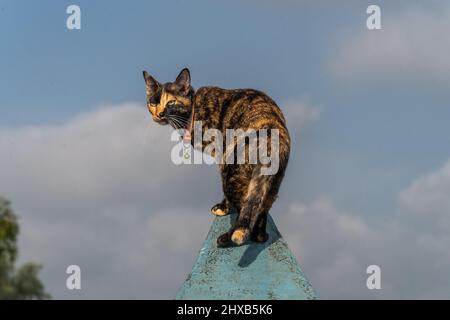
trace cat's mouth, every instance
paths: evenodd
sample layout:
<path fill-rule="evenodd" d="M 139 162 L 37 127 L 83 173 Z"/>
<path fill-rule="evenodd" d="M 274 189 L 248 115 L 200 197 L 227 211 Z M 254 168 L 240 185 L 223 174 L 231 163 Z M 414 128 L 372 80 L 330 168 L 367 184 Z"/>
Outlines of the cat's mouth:
<path fill-rule="evenodd" d="M 157 123 L 161 125 L 167 125 L 169 123 L 167 119 L 165 118 L 161 118 L 153 117 L 153 120 Z"/>

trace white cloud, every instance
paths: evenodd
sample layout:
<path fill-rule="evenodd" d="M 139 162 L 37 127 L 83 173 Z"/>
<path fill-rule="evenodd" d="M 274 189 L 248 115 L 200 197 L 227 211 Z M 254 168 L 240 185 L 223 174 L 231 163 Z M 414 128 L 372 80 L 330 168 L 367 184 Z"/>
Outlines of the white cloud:
<path fill-rule="evenodd" d="M 435 297 L 444 297 L 448 298 L 450 283 L 448 276 L 446 275 L 450 269 L 450 253 L 448 249 L 450 246 L 450 203 L 448 197 L 450 193 L 450 159 L 443 166 L 435 171 L 430 173 L 415 180 L 404 190 L 399 195 L 398 199 L 401 211 L 401 218 L 408 227 L 416 245 L 417 251 L 415 254 L 421 257 L 424 262 L 425 267 L 423 271 L 427 272 L 425 276 L 430 278 L 435 281 L 436 291 Z M 428 297 L 433 296 L 428 292 L 423 293 Z"/>
<path fill-rule="evenodd" d="M 300 101 L 289 100 L 282 104 L 282 110 L 284 110 L 285 114 L 286 121 L 291 134 L 296 132 L 305 126 L 315 122 L 319 119 L 320 113 L 320 108 L 311 106 L 308 102 Z"/>
<path fill-rule="evenodd" d="M 350 213 L 337 208 L 331 199 L 321 197 L 308 204 L 300 203 L 293 199 L 280 216 L 275 218 L 282 233 L 295 253 L 310 280 L 322 298 L 403 298 L 446 299 L 450 297 L 448 272 L 450 268 L 450 208 L 449 196 L 450 192 L 450 159 L 445 165 L 433 172 L 418 178 L 398 194 L 398 206 L 392 213 L 381 221 L 369 223 L 360 213 Z M 365 286 L 366 276 L 365 271 L 367 266 L 373 264 L 380 265 L 382 272 L 382 290 L 368 290 Z"/>
<path fill-rule="evenodd" d="M 293 201 L 285 213 L 275 218 L 282 233 L 285 237 L 291 249 L 295 252 L 302 267 L 321 298 L 360 298 L 377 297 L 377 292 L 369 292 L 364 285 L 366 277 L 365 270 L 367 266 L 374 263 L 370 257 L 371 253 L 379 247 L 379 236 L 376 231 L 369 227 L 365 221 L 356 215 L 344 212 L 336 208 L 330 199 L 322 197 L 307 205 Z"/>
<path fill-rule="evenodd" d="M 197 251 L 200 247 L 205 235 L 197 230 L 207 230 L 212 220 L 208 212 L 201 211 L 197 208 L 179 207 L 153 212 L 150 205 L 147 213 L 131 206 L 113 207 L 106 205 L 101 212 L 91 210 L 75 213 L 76 217 L 62 217 L 58 219 L 42 219 L 38 216 L 22 216 L 21 256 L 44 263 L 42 274 L 48 290 L 56 297 L 73 299 L 80 298 L 126 298 L 157 298 L 171 299 L 189 272 L 195 260 Z M 82 271 L 82 291 L 65 291 L 65 268 L 72 263 L 80 266 Z"/>
<path fill-rule="evenodd" d="M 450 270 L 450 255 L 447 250 L 450 246 L 450 202 L 449 198 L 450 192 L 450 159 L 446 164 L 437 170 L 417 179 L 407 188 L 400 193 L 399 198 L 399 203 L 402 210 L 402 216 L 412 224 L 421 225 L 421 232 L 416 235 L 418 244 L 430 253 L 435 253 L 437 256 L 432 263 L 438 271 L 444 267 Z"/>
<path fill-rule="evenodd" d="M 330 199 L 322 197 L 309 204 L 304 204 L 293 200 L 284 213 L 274 217 L 282 233 L 295 253 L 304 271 L 321 298 L 391 299 L 420 298 L 427 298 L 441 299 L 450 297 L 449 292 L 450 282 L 447 275 L 450 268 L 450 254 L 448 250 L 450 246 L 450 226 L 435 225 L 436 216 L 425 216 L 413 221 L 407 212 L 394 214 L 378 223 L 369 223 L 363 219 L 361 214 L 351 213 L 337 208 Z M 366 285 L 366 267 L 373 264 L 381 266 L 382 290 L 367 290 Z"/>
<path fill-rule="evenodd" d="M 435 213 L 439 213 L 446 217 L 450 218 L 450 159 L 443 167 L 431 173 L 416 180 L 405 190 L 400 194 L 400 203 L 406 210 L 420 214 L 429 215 Z"/>
<path fill-rule="evenodd" d="M 106 106 L 94 112 L 87 113 L 59 126 L 38 126 L 19 128 L 0 128 L 0 193 L 12 200 L 21 222 L 20 258 L 44 263 L 43 277 L 48 289 L 55 297 L 72 298 L 172 298 L 191 268 L 202 240 L 205 238 L 212 219 L 209 212 L 212 205 L 222 200 L 218 169 L 214 166 L 176 166 L 170 162 L 170 128 L 159 126 L 152 122 L 144 106 L 133 104 Z M 81 292 L 65 291 L 65 268 L 70 264 L 78 264 L 82 267 L 84 288 Z M 313 116 L 306 106 L 292 103 L 291 107 L 301 116 L 301 120 L 293 122 L 295 129 Z"/>
<path fill-rule="evenodd" d="M 125 187 L 151 192 L 162 182 L 167 183 L 177 175 L 176 166 L 171 170 L 166 170 L 164 174 L 159 174 L 162 169 L 168 169 L 169 152 L 171 144 L 167 130 L 147 125 L 149 118 L 143 109 L 135 105 L 125 105 L 118 108 L 103 108 L 94 113 L 81 116 L 64 125 L 55 127 L 34 127 L 15 129 L 0 129 L 0 144 L 6 152 L 2 157 L 0 170 L 3 184 L 9 187 L 6 191 L 13 195 L 25 194 L 37 203 L 64 202 L 64 204 L 76 203 L 80 201 L 98 201 L 109 197 L 113 194 L 119 195 Z M 152 148 L 157 148 L 156 156 Z"/>
<path fill-rule="evenodd" d="M 21 219 L 20 258 L 44 263 L 43 277 L 48 289 L 56 298 L 172 298 L 192 266 L 212 219 L 208 209 L 222 197 L 217 167 L 211 166 L 175 166 L 169 161 L 170 131 L 151 122 L 144 106 L 130 104 L 106 107 L 58 126 L 0 129 L 0 192 L 13 200 L 13 204 Z M 414 183 L 399 195 L 401 212 L 375 225 L 364 220 L 360 214 L 347 212 L 336 207 L 330 199 L 320 198 L 308 204 L 300 203 L 296 192 L 286 193 L 272 210 L 272 214 L 307 275 L 323 298 L 389 298 L 448 297 L 450 260 L 448 249 L 450 245 L 449 227 L 439 222 L 442 217 L 439 208 L 448 213 L 448 203 L 443 195 L 448 188 L 448 163 L 444 168 Z M 318 118 L 318 110 L 298 102 L 288 102 L 284 108 L 292 131 Z M 76 292 L 65 290 L 65 268 L 70 264 L 80 264 L 83 274 L 83 290 Z M 367 290 L 365 268 L 371 264 L 381 265 L 383 274 L 381 292 Z M 293 174 L 301 168 L 292 160 L 288 171 Z M 416 213 L 431 211 L 431 215 Z"/>
<path fill-rule="evenodd" d="M 217 180 L 216 167 L 176 166 L 170 162 L 170 150 L 174 143 L 170 141 L 170 130 L 150 122 L 150 116 L 144 107 L 135 103 L 118 106 L 106 106 L 94 112 L 82 115 L 60 126 L 41 126 L 21 128 L 0 129 L 0 177 L 0 192 L 12 200 L 21 220 L 20 248 L 22 258 L 44 263 L 43 277 L 49 289 L 57 298 L 98 297 L 150 297 L 171 298 L 191 267 L 201 242 L 211 221 L 208 210 L 219 199 L 220 184 Z M 64 289 L 65 269 L 70 264 L 81 265 L 86 283 L 81 293 L 69 292 Z M 120 288 L 124 291 L 112 292 L 111 288 Z M 204 234 L 198 232 L 198 228 L 205 230 Z M 195 191 L 189 186 L 196 185 Z"/>
<path fill-rule="evenodd" d="M 370 31 L 366 29 L 341 35 L 339 39 L 335 54 L 331 57 L 330 68 L 333 76 L 340 81 L 345 80 L 359 80 L 364 79 L 371 80 L 379 78 L 386 79 L 403 80 L 412 79 L 426 82 L 433 81 L 449 83 L 450 77 L 450 41 L 446 31 L 450 29 L 450 6 L 445 4 L 439 9 L 432 10 L 420 9 L 404 9 L 400 14 L 392 15 L 382 9 L 382 30 Z"/>

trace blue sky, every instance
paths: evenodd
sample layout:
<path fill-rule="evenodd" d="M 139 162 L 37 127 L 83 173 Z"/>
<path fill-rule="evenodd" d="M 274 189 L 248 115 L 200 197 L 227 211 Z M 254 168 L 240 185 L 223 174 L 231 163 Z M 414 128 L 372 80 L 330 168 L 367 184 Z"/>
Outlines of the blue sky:
<path fill-rule="evenodd" d="M 375 2 L 359 1 L 249 1 L 133 1 L 133 5 L 123 1 L 2 1 L 0 5 L 0 85 L 2 89 L 0 109 L 0 128 L 8 132 L 19 132 L 25 128 L 61 127 L 83 115 L 94 113 L 102 106 L 117 106 L 134 103 L 144 110 L 145 92 L 141 71 L 145 68 L 160 81 L 171 81 L 184 66 L 190 67 L 194 86 L 215 85 L 227 88 L 251 87 L 263 90 L 275 99 L 287 114 L 294 112 L 297 105 L 318 111 L 317 118 L 296 132 L 298 118 L 287 117 L 298 147 L 291 158 L 292 169 L 287 177 L 280 200 L 290 204 L 292 198 L 309 205 L 324 195 L 336 207 L 377 226 L 401 214 L 404 208 L 398 205 L 400 193 L 423 176 L 439 170 L 450 157 L 449 142 L 450 94 L 447 89 L 450 82 L 449 59 L 435 52 L 450 53 L 449 40 L 445 33 L 449 9 L 445 1 L 415 1 L 377 2 L 382 8 L 382 30 L 368 31 L 366 27 L 366 7 Z M 82 8 L 82 30 L 68 31 L 65 26 L 67 6 L 74 3 Z M 0 184 L 0 193 L 20 200 L 25 196 Z M 352 296 L 355 292 L 341 292 L 323 287 L 322 291 L 332 290 L 331 296 Z M 32 205 L 22 205 L 18 200 L 14 203 L 25 211 Z M 388 296 L 402 295 L 401 290 L 393 290 Z M 397 33 L 403 41 L 390 41 Z M 27 212 L 20 213 L 26 222 Z M 397 224 L 404 224 L 399 217 Z"/>

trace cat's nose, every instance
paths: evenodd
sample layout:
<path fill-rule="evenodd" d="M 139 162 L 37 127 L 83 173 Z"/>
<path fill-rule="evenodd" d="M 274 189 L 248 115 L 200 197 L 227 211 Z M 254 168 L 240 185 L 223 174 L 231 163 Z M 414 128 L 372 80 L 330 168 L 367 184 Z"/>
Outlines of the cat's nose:
<path fill-rule="evenodd" d="M 165 116 L 165 111 L 163 111 L 159 113 L 158 116 L 160 118 L 164 118 Z"/>

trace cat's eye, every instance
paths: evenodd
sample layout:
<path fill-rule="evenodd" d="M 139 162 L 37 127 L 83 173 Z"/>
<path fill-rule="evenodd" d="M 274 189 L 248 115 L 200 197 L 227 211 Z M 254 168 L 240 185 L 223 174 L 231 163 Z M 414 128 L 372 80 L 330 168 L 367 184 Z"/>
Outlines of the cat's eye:
<path fill-rule="evenodd" d="M 167 102 L 166 107 L 170 107 L 175 105 L 176 101 L 177 100 L 169 100 L 171 101 Z"/>

